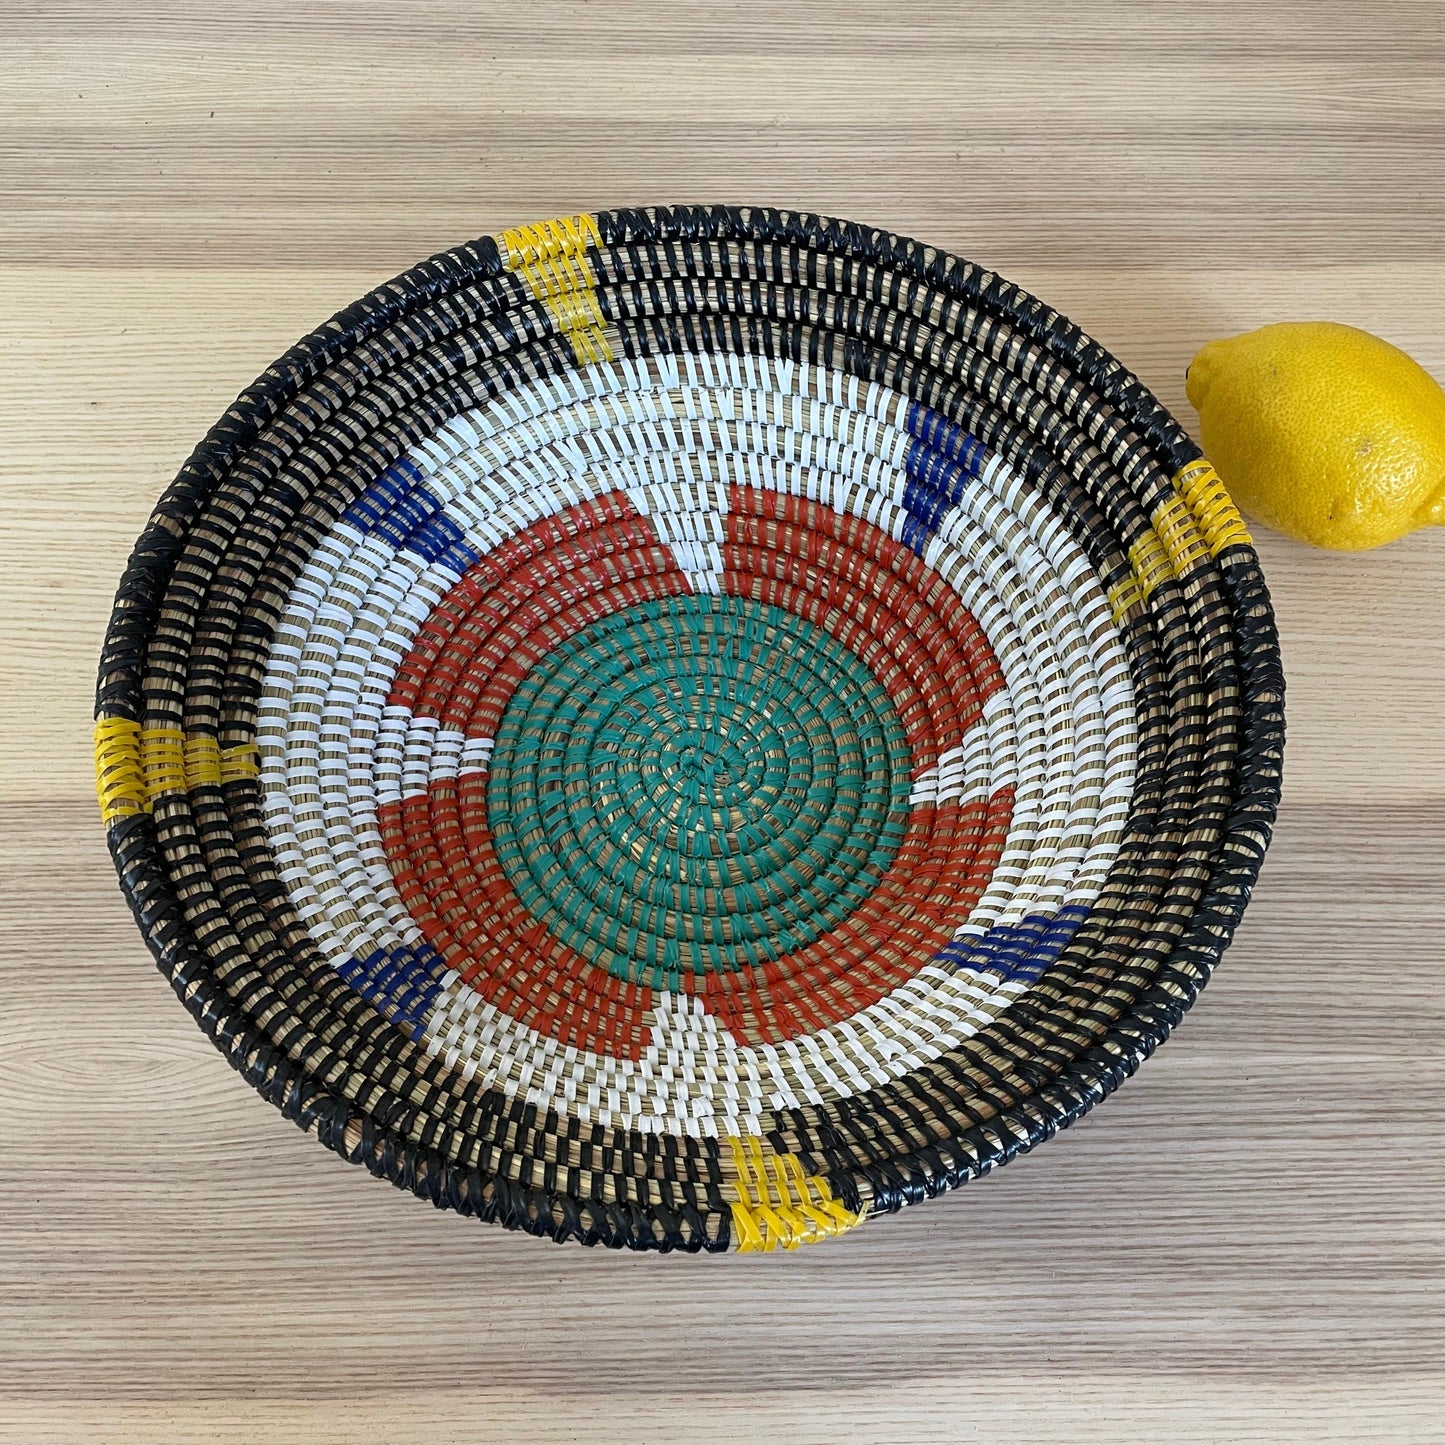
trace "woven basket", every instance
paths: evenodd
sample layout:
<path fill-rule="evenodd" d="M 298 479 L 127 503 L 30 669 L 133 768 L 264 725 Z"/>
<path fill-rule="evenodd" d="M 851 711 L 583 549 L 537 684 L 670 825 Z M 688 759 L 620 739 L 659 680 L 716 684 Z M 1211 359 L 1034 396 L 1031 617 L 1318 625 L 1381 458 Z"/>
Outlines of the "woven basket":
<path fill-rule="evenodd" d="M 1231 938 L 1266 849 L 1280 783 L 1283 686 L 1269 601 L 1247 533 L 1195 445 L 1134 378 L 1061 316 L 993 274 L 932 248 L 852 224 L 764 208 L 688 207 L 570 217 L 485 238 L 422 263 L 338 315 L 274 364 L 216 424 L 159 504 L 122 578 L 98 676 L 96 751 L 100 803 L 120 881 L 160 967 L 201 1028 L 256 1089 L 330 1149 L 436 1204 L 555 1239 L 657 1250 L 767 1250 L 820 1240 L 978 1176 L 1064 1127 L 1133 1073 L 1188 1008 Z"/>

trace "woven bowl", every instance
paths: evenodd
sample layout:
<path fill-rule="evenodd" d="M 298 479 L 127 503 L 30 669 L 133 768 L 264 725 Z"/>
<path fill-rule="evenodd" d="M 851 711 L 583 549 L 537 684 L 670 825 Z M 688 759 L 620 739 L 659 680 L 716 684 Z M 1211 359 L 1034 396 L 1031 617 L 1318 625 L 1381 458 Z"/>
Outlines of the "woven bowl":
<path fill-rule="evenodd" d="M 333 1151 L 433 1203 L 561 1241 L 708 1252 L 794 1248 L 956 1186 L 1048 1137 L 1117 1087 L 1166 1036 L 1209 977 L 1245 906 L 1271 832 L 1282 757 L 1282 680 L 1270 603 L 1247 533 L 1199 451 L 1135 378 L 1058 314 L 988 271 L 915 242 L 841 221 L 758 208 L 686 207 L 570 217 L 485 238 L 422 263 L 333 318 L 268 369 L 211 430 L 160 502 L 121 580 L 99 673 L 95 751 L 101 808 L 122 886 L 161 969 L 204 1032 L 259 1092 Z"/>

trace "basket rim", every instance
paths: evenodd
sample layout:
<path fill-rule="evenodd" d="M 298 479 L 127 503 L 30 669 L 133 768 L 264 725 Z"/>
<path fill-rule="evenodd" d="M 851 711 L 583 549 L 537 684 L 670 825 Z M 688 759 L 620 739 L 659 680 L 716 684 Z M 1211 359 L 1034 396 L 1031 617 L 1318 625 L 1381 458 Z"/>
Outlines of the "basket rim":
<path fill-rule="evenodd" d="M 1222 592 L 1229 607 L 1242 701 L 1234 804 L 1215 854 L 1217 862 L 1186 929 L 1152 982 L 1100 1040 L 1016 1105 L 935 1145 L 890 1159 L 897 1186 L 875 1194 L 872 1213 L 887 1212 L 956 1187 L 1048 1139 L 1110 1094 L 1169 1036 L 1228 947 L 1257 878 L 1280 798 L 1284 681 L 1272 608 L 1252 545 L 1236 541 L 1218 559 Z M 461 1170 L 437 1152 L 394 1133 L 294 1063 L 184 956 L 188 927 L 178 911 L 145 906 L 136 879 L 136 843 L 147 822 L 138 818 L 113 822 L 106 836 L 125 896 L 161 971 L 203 1032 L 261 1096 L 340 1156 L 434 1203 L 559 1240 L 574 1237 L 611 1246 L 718 1251 L 729 1247 L 726 1219 L 713 1239 L 679 1231 L 641 1206 L 616 1204 L 587 1222 L 553 1192 Z M 122 577 L 107 633 L 96 698 L 97 715 L 136 714 L 140 672 L 117 679 L 106 661 L 149 630 L 137 593 L 157 602 L 189 525 L 184 517 L 195 476 L 220 477 L 267 423 L 324 368 L 414 309 L 495 274 L 500 260 L 496 241 L 485 236 L 417 263 L 337 313 L 270 365 L 209 430 L 157 504 Z M 652 244 L 677 239 L 760 239 L 854 254 L 889 265 L 985 309 L 1065 362 L 1178 469 L 1202 459 L 1201 451 L 1140 382 L 1091 338 L 1028 293 L 963 259 L 892 233 L 798 211 L 717 205 L 597 213 L 610 244 Z"/>

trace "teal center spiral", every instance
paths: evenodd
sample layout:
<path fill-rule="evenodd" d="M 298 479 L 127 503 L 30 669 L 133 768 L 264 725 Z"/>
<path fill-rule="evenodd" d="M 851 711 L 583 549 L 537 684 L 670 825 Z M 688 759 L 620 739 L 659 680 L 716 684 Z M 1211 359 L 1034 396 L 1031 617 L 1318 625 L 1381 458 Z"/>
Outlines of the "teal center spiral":
<path fill-rule="evenodd" d="M 876 888 L 897 852 L 908 824 L 911 756 L 896 710 L 870 669 L 824 630 L 790 612 L 743 597 L 702 595 L 643 602 L 580 628 L 532 667 L 511 699 L 498 731 L 487 789 L 488 823 L 500 865 L 519 899 L 558 941 L 622 979 L 677 991 L 684 974 L 749 967 L 803 949 L 843 921 Z"/>

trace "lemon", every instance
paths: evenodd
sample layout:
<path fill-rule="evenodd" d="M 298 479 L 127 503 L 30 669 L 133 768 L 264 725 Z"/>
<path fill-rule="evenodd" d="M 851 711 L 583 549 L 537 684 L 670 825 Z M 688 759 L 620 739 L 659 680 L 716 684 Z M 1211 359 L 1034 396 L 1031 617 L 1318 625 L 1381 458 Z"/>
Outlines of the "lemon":
<path fill-rule="evenodd" d="M 1329 321 L 1273 324 L 1242 335 L 1208 343 L 1197 353 L 1186 375 L 1187 396 L 1199 414 L 1203 448 L 1238 507 L 1259 522 L 1315 547 L 1352 551 L 1381 546 L 1425 525 L 1445 525 L 1445 390 L 1402 350 L 1362 330 Z"/>

